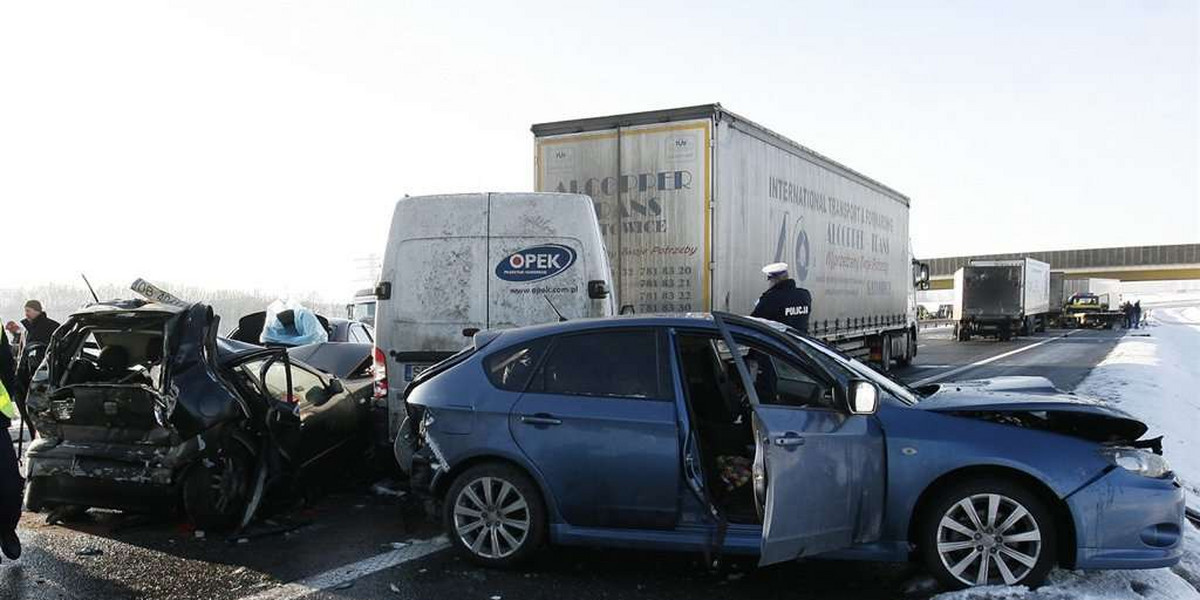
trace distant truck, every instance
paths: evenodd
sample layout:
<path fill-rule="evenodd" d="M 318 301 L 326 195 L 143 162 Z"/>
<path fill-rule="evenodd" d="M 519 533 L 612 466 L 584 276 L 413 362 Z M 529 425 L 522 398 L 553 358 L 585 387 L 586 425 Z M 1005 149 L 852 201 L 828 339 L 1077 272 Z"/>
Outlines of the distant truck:
<path fill-rule="evenodd" d="M 1067 299 L 1062 310 L 1062 320 L 1067 327 L 1110 329 L 1123 320 L 1124 314 L 1120 309 L 1121 303 L 1121 281 L 1116 279 L 1086 278 L 1064 280 L 1063 289 Z"/>
<path fill-rule="evenodd" d="M 346 318 L 353 321 L 357 321 L 374 326 L 377 301 L 374 288 L 366 288 L 357 291 L 352 301 L 346 305 Z"/>
<path fill-rule="evenodd" d="M 1047 315 L 1049 311 L 1050 271 L 1048 264 L 1031 258 L 1008 260 L 974 260 L 954 273 L 954 306 L 955 338 L 964 342 L 976 335 L 990 335 L 1006 341 L 1017 335 L 1027 335 L 1035 331 L 1044 331 L 1047 326 Z"/>
<path fill-rule="evenodd" d="M 749 315 L 767 284 L 760 268 L 773 262 L 786 262 L 798 286 L 809 289 L 813 298 L 809 333 L 855 355 L 869 357 L 888 369 L 893 361 L 905 365 L 917 354 L 915 287 L 927 287 L 928 267 L 913 260 L 909 239 L 909 197 L 716 104 L 540 124 L 534 125 L 536 190 L 579 193 L 592 197 L 614 271 L 615 288 L 621 311 L 636 313 L 726 311 Z"/>

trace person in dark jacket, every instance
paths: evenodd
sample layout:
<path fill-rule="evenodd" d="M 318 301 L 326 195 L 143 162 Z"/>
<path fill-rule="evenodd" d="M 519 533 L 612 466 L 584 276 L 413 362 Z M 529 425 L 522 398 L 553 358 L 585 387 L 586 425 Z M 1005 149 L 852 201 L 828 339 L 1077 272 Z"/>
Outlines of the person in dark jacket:
<path fill-rule="evenodd" d="M 763 267 L 762 271 L 767 277 L 770 287 L 759 297 L 751 316 L 772 320 L 789 326 L 805 334 L 809 331 L 808 324 L 812 301 L 811 295 L 809 291 L 796 285 L 795 281 L 788 276 L 788 265 L 784 263 L 774 263 Z"/>
<path fill-rule="evenodd" d="M 34 371 L 40 366 L 41 357 L 43 357 L 52 335 L 58 328 L 60 324 L 47 316 L 39 300 L 31 299 L 24 304 L 26 318 L 21 321 L 25 332 L 21 347 L 16 380 L 16 391 L 12 394 L 23 423 L 29 430 L 32 436 L 37 437 L 32 422 L 26 419 L 25 400 Z"/>

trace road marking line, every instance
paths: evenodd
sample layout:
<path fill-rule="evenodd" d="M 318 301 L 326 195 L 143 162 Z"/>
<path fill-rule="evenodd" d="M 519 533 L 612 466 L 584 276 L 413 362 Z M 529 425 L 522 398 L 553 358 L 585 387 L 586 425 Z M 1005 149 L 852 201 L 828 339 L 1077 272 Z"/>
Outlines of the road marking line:
<path fill-rule="evenodd" d="M 1081 330 L 1071 330 L 1061 335 L 1050 338 L 997 355 L 947 371 L 908 384 L 912 387 L 917 387 L 931 383 L 1002 359 L 1058 340 L 1069 336 Z"/>
<path fill-rule="evenodd" d="M 295 600 L 323 590 L 328 590 L 395 566 L 433 554 L 450 546 L 449 541 L 444 535 L 430 540 L 413 542 L 410 545 L 349 564 L 290 583 L 241 598 L 240 600 Z"/>

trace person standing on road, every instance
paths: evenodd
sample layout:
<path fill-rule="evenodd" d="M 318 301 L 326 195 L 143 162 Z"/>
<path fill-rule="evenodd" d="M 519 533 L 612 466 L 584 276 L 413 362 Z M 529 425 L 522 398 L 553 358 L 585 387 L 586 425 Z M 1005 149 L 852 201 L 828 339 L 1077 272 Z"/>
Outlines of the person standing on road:
<path fill-rule="evenodd" d="M 789 326 L 804 334 L 809 332 L 808 324 L 812 301 L 810 292 L 806 289 L 798 287 L 793 279 L 788 276 L 788 265 L 784 263 L 773 263 L 761 268 L 766 276 L 770 287 L 759 297 L 751 316 L 772 320 Z"/>
<path fill-rule="evenodd" d="M 9 433 L 9 427 L 16 413 L 14 404 L 4 384 L 0 382 L 0 552 L 9 559 L 15 560 L 21 556 L 21 543 L 16 533 L 21 511 L 23 486 L 11 437 Z"/>
<path fill-rule="evenodd" d="M 1133 308 L 1133 324 L 1135 329 L 1141 328 L 1140 327 L 1142 316 L 1142 310 L 1140 304 L 1140 299 L 1134 303 Z"/>
<path fill-rule="evenodd" d="M 12 395 L 22 418 L 22 423 L 30 430 L 31 438 L 37 436 L 31 421 L 26 418 L 25 400 L 30 382 L 50 341 L 52 335 L 60 324 L 47 316 L 39 300 L 31 299 L 24 304 L 25 318 L 20 322 L 24 329 L 24 338 L 21 345 L 16 382 L 17 388 Z"/>

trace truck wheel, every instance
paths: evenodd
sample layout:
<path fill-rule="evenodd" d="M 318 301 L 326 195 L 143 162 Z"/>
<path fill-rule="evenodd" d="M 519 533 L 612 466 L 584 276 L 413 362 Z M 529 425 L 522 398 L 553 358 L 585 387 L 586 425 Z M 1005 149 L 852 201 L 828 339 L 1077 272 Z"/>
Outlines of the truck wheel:
<path fill-rule="evenodd" d="M 484 566 L 502 568 L 513 567 L 528 559 L 542 544 L 545 538 L 547 516 L 539 490 L 531 479 L 516 468 L 502 464 L 482 464 L 469 469 L 456 478 L 450 487 L 443 505 L 445 525 L 453 544 L 471 560 Z"/>
<path fill-rule="evenodd" d="M 980 585 L 1024 585 L 1034 588 L 1043 581 L 1056 561 L 1056 532 L 1051 513 L 1037 495 L 1021 485 L 1000 477 L 986 476 L 959 482 L 935 494 L 921 514 L 915 541 L 926 567 L 946 587 L 958 589 Z"/>
<path fill-rule="evenodd" d="M 884 373 L 890 372 L 892 360 L 892 342 L 891 337 L 885 334 L 881 336 L 880 361 L 880 371 Z"/>
<path fill-rule="evenodd" d="M 916 351 L 916 343 L 915 336 L 910 333 L 906 333 L 904 337 L 905 339 L 905 350 L 903 354 L 896 359 L 897 366 L 904 368 L 910 366 Z"/>

